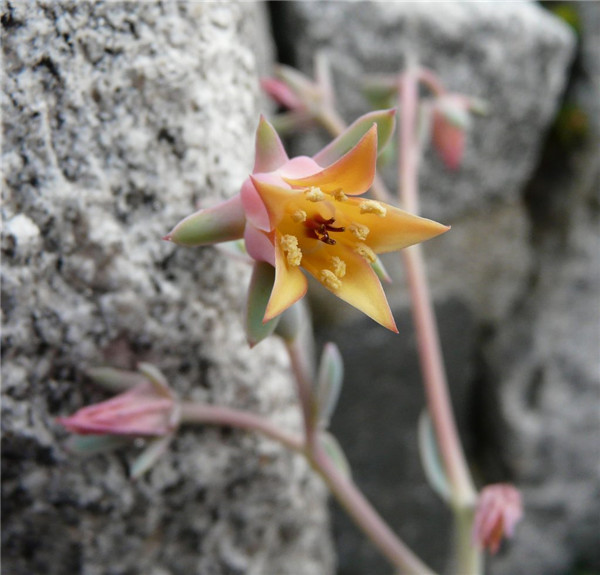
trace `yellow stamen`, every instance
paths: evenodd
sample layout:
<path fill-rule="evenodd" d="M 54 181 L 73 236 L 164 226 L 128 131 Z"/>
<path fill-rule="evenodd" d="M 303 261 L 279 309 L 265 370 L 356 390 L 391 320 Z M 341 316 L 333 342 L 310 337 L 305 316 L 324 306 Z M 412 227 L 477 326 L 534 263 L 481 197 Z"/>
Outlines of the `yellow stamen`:
<path fill-rule="evenodd" d="M 320 273 L 320 280 L 323 285 L 333 290 L 337 290 L 341 287 L 342 283 L 335 274 L 331 271 L 327 269 L 323 269 Z"/>
<path fill-rule="evenodd" d="M 365 200 L 360 203 L 360 209 L 361 213 L 371 213 L 383 217 L 386 215 L 386 208 L 380 203 L 374 200 Z"/>
<path fill-rule="evenodd" d="M 292 217 L 293 221 L 297 223 L 305 222 L 307 218 L 307 213 L 304 211 L 299 209 L 294 212 L 291 217 Z"/>
<path fill-rule="evenodd" d="M 332 192 L 332 194 L 335 200 L 342 202 L 342 201 L 346 201 L 348 198 L 346 194 L 340 189 Z"/>
<path fill-rule="evenodd" d="M 354 251 L 359 255 L 367 259 L 370 263 L 374 263 L 377 259 L 376 255 L 370 247 L 365 244 L 361 243 L 357 244 Z"/>
<path fill-rule="evenodd" d="M 302 258 L 302 252 L 298 245 L 298 240 L 294 235 L 283 235 L 280 241 L 280 245 L 286 255 L 286 258 L 289 265 L 295 266 L 299 266 L 301 262 Z"/>
<path fill-rule="evenodd" d="M 362 224 L 354 223 L 349 226 L 349 230 L 355 238 L 356 237 L 358 240 L 365 241 L 370 231 L 368 227 Z"/>
<path fill-rule="evenodd" d="M 331 261 L 332 269 L 336 277 L 341 278 L 345 277 L 346 271 L 346 263 L 341 259 L 337 256 L 332 256 Z"/>
<path fill-rule="evenodd" d="M 316 187 L 312 187 L 307 191 L 305 193 L 307 201 L 316 202 L 322 201 L 327 198 L 323 192 L 322 192 L 320 188 Z"/>

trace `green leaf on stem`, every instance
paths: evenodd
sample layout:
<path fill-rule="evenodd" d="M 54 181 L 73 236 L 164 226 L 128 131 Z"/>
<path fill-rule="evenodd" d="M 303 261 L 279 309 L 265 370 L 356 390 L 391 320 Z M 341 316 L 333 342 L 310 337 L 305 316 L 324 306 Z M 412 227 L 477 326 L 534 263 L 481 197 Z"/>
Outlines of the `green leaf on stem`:
<path fill-rule="evenodd" d="M 68 438 L 65 444 L 65 448 L 71 453 L 81 456 L 89 456 L 114 450 L 126 444 L 131 443 L 131 439 L 120 436 L 108 435 L 96 435 L 90 434 L 88 435 L 73 435 Z"/>
<path fill-rule="evenodd" d="M 329 426 L 330 420 L 338 401 L 343 381 L 344 371 L 343 360 L 338 348 L 334 343 L 330 342 L 324 346 L 316 382 L 316 391 L 317 411 L 316 416 L 317 424 L 320 428 L 325 429 Z"/>
<path fill-rule="evenodd" d="M 360 117 L 335 139 L 312 158 L 322 166 L 327 166 L 332 164 L 354 147 L 369 130 L 373 124 L 377 124 L 377 142 L 378 154 L 382 151 L 393 134 L 395 126 L 395 109 L 390 109 L 386 110 L 380 110 L 368 113 Z"/>
<path fill-rule="evenodd" d="M 139 372 L 145 376 L 152 384 L 158 393 L 166 397 L 171 398 L 173 394 L 165 377 L 160 370 L 153 365 L 148 363 L 140 362 L 137 367 Z"/>
<path fill-rule="evenodd" d="M 267 305 L 272 291 L 275 279 L 275 268 L 268 263 L 259 261 L 255 263 L 249 287 L 246 308 L 245 326 L 248 343 L 253 347 L 267 337 L 273 333 L 279 321 L 279 316 L 272 319 L 266 322 L 263 322 Z"/>
<path fill-rule="evenodd" d="M 351 479 L 351 470 L 347 459 L 337 439 L 330 433 L 326 431 L 321 431 L 318 437 L 321 445 L 324 450 L 334 465 L 346 478 Z"/>
<path fill-rule="evenodd" d="M 135 459 L 130 468 L 130 475 L 132 479 L 137 479 L 140 477 L 150 469 L 167 449 L 175 434 L 169 434 L 162 437 L 150 440 L 141 454 Z"/>
<path fill-rule="evenodd" d="M 422 465 L 428 482 L 432 488 L 443 500 L 449 504 L 451 503 L 451 490 L 450 483 L 446 474 L 441 456 L 432 422 L 426 409 L 421 414 L 418 425 L 418 433 L 419 451 Z"/>
<path fill-rule="evenodd" d="M 110 392 L 119 393 L 127 390 L 146 381 L 146 378 L 140 373 L 128 371 L 107 367 L 98 367 L 86 370 L 86 373 L 93 382 Z"/>

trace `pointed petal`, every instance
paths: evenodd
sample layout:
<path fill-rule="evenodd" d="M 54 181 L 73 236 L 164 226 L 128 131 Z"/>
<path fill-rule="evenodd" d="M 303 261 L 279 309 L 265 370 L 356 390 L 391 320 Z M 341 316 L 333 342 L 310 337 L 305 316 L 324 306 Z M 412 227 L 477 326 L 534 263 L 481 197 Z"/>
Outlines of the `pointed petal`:
<path fill-rule="evenodd" d="M 276 235 L 275 247 L 276 267 L 275 281 L 263 321 L 267 322 L 280 314 L 304 296 L 307 290 L 307 280 L 298 266 L 294 266 L 288 265 L 285 255 L 279 245 L 279 235 Z"/>
<path fill-rule="evenodd" d="M 302 198 L 302 192 L 296 191 L 259 180 L 253 176 L 249 176 L 266 210 L 269 220 L 269 224 L 267 228 L 271 230 L 275 228 L 283 218 L 286 212 L 286 205 L 295 197 Z"/>
<path fill-rule="evenodd" d="M 361 311 L 378 323 L 396 333 L 398 332 L 394 319 L 379 279 L 368 262 L 350 249 L 341 247 L 334 250 L 323 250 L 304 258 L 302 264 L 305 269 L 318 280 L 321 270 L 330 268 L 330 256 L 334 253 L 346 263 L 346 274 L 341 280 L 341 285 L 337 290 L 329 290 L 335 295 Z"/>
<path fill-rule="evenodd" d="M 321 166 L 327 166 L 332 164 L 346 153 L 351 150 L 372 126 L 375 122 L 377 126 L 377 131 L 378 153 L 380 154 L 393 134 L 395 126 L 395 109 L 390 109 L 386 110 L 379 110 L 366 114 L 359 118 L 340 135 L 312 158 Z"/>
<path fill-rule="evenodd" d="M 346 195 L 360 195 L 367 191 L 372 184 L 375 175 L 377 152 L 377 125 L 373 124 L 357 145 L 348 152 L 332 165 L 319 172 L 307 177 L 298 179 L 284 178 L 286 182 L 294 186 L 308 187 L 317 185 L 323 192 L 332 192 L 341 188 Z"/>
<path fill-rule="evenodd" d="M 267 322 L 263 323 L 266 307 L 273 289 L 275 278 L 275 270 L 273 266 L 265 262 L 256 262 L 253 269 L 252 277 L 250 282 L 246 306 L 245 326 L 248 343 L 253 347 L 268 336 L 272 334 L 279 321 L 278 317 Z"/>
<path fill-rule="evenodd" d="M 239 194 L 232 198 L 208 209 L 203 209 L 187 217 L 178 223 L 175 227 L 164 239 L 175 243 L 179 245 L 192 247 L 234 240 L 242 238 L 246 219 Z"/>
<path fill-rule="evenodd" d="M 428 219 L 417 216 L 388 204 L 380 204 L 385 207 L 386 212 L 384 217 L 371 213 L 361 213 L 360 208 L 361 202 L 351 198 L 346 202 L 340 204 L 344 217 L 351 221 L 358 222 L 368 227 L 370 231 L 366 243 L 377 254 L 400 250 L 412 245 L 429 239 L 448 231 L 450 227 Z"/>
<path fill-rule="evenodd" d="M 277 133 L 271 124 L 261 115 L 256 134 L 255 145 L 255 161 L 253 173 L 266 172 L 271 172 L 276 170 L 289 160 L 287 154 Z"/>

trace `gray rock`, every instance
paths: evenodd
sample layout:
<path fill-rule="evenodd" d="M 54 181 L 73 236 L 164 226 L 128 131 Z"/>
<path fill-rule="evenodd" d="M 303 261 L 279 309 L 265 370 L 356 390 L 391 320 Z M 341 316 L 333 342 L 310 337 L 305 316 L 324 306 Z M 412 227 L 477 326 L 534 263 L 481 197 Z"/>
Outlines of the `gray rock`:
<path fill-rule="evenodd" d="M 262 6 L 256 4 L 12 2 L 2 3 L 3 49 L 3 115 L 2 360 L 3 570 L 7 573 L 161 574 L 220 573 L 328 573 L 333 566 L 322 487 L 304 463 L 275 444 L 254 436 L 215 429 L 183 430 L 170 449 L 146 477 L 133 484 L 127 477 L 127 465 L 139 450 L 136 446 L 108 455 L 81 460 L 68 455 L 62 447 L 66 434 L 53 419 L 106 397 L 83 376 L 85 368 L 104 363 L 129 368 L 142 359 L 163 369 L 178 394 L 198 400 L 244 408 L 269 416 L 290 428 L 298 428 L 299 420 L 284 352 L 276 342 L 248 350 L 240 320 L 249 270 L 209 249 L 187 250 L 161 242 L 160 238 L 199 202 L 210 204 L 237 191 L 252 164 L 253 133 L 257 120 L 257 76 L 253 46 L 261 46 L 263 62 L 269 47 L 255 33 L 264 27 Z"/>

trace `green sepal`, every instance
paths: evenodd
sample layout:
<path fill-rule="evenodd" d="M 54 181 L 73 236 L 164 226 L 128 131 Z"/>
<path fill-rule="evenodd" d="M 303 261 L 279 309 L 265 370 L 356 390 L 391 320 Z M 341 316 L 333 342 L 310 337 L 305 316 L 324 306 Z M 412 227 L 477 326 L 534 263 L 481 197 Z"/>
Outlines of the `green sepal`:
<path fill-rule="evenodd" d="M 319 369 L 316 381 L 317 421 L 317 425 L 325 430 L 329 425 L 331 417 L 337 405 L 343 383 L 344 371 L 343 360 L 337 345 L 329 341 L 324 347 L 320 362 Z"/>
<path fill-rule="evenodd" d="M 182 246 L 193 247 L 235 240 L 243 237 L 246 220 L 240 195 L 238 194 L 230 199 L 210 208 L 200 210 L 180 221 L 163 239 Z"/>
<path fill-rule="evenodd" d="M 91 434 L 87 435 L 71 435 L 65 443 L 66 450 L 74 454 L 81 456 L 89 456 L 114 450 L 131 442 L 131 438 L 126 438 L 121 436 L 107 435 L 96 435 Z"/>
<path fill-rule="evenodd" d="M 395 127 L 395 109 L 390 109 L 386 110 L 380 110 L 368 113 L 360 117 L 341 134 L 328 145 L 315 155 L 313 158 L 320 166 L 327 166 L 332 164 L 354 147 L 367 132 L 372 127 L 373 123 L 377 124 L 377 131 L 378 153 L 381 152 L 391 137 Z"/>
<path fill-rule="evenodd" d="M 85 373 L 95 383 L 108 391 L 115 393 L 119 393 L 127 390 L 146 381 L 146 379 L 142 374 L 108 367 L 89 368 Z"/>
<path fill-rule="evenodd" d="M 249 345 L 253 347 L 267 337 L 273 333 L 279 321 L 279 316 L 263 323 L 266 309 L 273 287 L 275 279 L 275 268 L 266 262 L 256 262 L 254 266 L 247 297 L 245 323 L 246 334 Z"/>
<path fill-rule="evenodd" d="M 379 256 L 377 256 L 375 261 L 371 265 L 372 269 L 373 269 L 380 280 L 386 283 L 392 283 L 392 279 Z"/>
<path fill-rule="evenodd" d="M 420 416 L 418 424 L 418 443 L 421 462 L 427 479 L 429 484 L 432 488 L 443 500 L 449 504 L 451 503 L 451 490 L 450 483 L 446 474 L 432 422 L 427 410 L 424 410 Z"/>
<path fill-rule="evenodd" d="M 148 444 L 139 456 L 134 461 L 130 467 L 130 476 L 133 480 L 137 479 L 147 472 L 165 452 L 170 444 L 175 434 L 169 434 L 159 438 L 148 440 Z"/>
<path fill-rule="evenodd" d="M 351 468 L 342 448 L 336 438 L 330 433 L 326 431 L 321 431 L 318 436 L 319 441 L 322 447 L 334 465 L 346 478 L 351 479 Z"/>
<path fill-rule="evenodd" d="M 255 144 L 255 163 L 252 173 L 261 173 L 274 171 L 281 167 L 289 159 L 277 132 L 273 126 L 261 114 L 256 133 Z"/>

